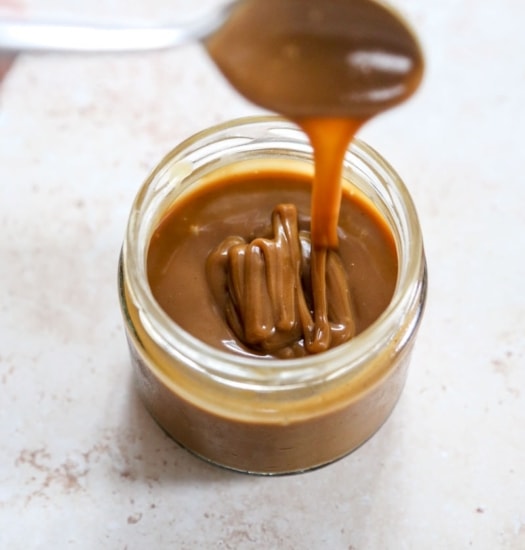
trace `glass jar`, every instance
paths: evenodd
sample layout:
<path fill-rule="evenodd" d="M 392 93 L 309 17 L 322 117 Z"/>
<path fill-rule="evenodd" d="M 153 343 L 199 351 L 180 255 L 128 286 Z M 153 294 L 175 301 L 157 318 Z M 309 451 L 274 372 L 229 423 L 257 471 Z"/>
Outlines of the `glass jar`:
<path fill-rule="evenodd" d="M 119 265 L 119 293 L 138 390 L 147 408 L 162 428 L 184 447 L 210 462 L 240 471 L 261 474 L 280 474 L 309 470 L 329 463 L 351 452 L 375 433 L 393 410 L 404 385 L 410 355 L 424 308 L 427 284 L 425 259 L 421 232 L 413 202 L 401 179 L 375 151 L 359 140 L 353 141 L 346 154 L 342 184 L 372 203 L 388 223 L 395 240 L 398 258 L 398 276 L 393 298 L 384 312 L 370 327 L 346 343 L 320 354 L 295 359 L 273 360 L 245 357 L 210 347 L 183 330 L 168 317 L 155 300 L 148 284 L 146 267 L 147 253 L 152 232 L 169 209 L 183 194 L 229 173 L 243 173 L 273 164 L 283 169 L 313 173 L 312 151 L 306 136 L 294 124 L 277 117 L 256 117 L 232 121 L 201 132 L 178 146 L 161 161 L 140 190 L 132 207 Z"/>

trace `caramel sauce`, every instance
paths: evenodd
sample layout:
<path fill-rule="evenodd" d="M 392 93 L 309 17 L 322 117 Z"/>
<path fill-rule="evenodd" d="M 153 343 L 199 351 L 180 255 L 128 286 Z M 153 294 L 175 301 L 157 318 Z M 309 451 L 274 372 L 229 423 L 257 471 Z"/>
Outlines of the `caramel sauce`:
<path fill-rule="evenodd" d="M 395 243 L 389 227 L 375 208 L 355 191 L 344 190 L 339 219 L 339 246 L 337 251 L 322 248 L 320 262 L 311 262 L 310 223 L 312 178 L 307 174 L 281 169 L 275 160 L 259 169 L 216 177 L 199 188 L 180 197 L 167 213 L 152 235 L 147 257 L 148 281 L 156 300 L 178 325 L 201 340 L 221 350 L 257 357 L 280 358 L 296 357 L 321 351 L 328 345 L 337 345 L 370 326 L 384 310 L 392 297 L 397 277 L 397 256 Z"/>

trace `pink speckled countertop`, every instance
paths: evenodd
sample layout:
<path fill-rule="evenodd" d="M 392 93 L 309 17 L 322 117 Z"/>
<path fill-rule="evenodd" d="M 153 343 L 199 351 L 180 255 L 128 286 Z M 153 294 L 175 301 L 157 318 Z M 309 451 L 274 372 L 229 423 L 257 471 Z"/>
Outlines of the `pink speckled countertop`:
<path fill-rule="evenodd" d="M 271 479 L 234 474 L 202 463 L 170 441 L 149 417 L 134 393 L 116 290 L 116 264 L 131 201 L 150 168 L 181 139 L 216 122 L 259 111 L 232 93 L 197 45 L 157 54 L 116 57 L 21 57 L 2 86 L 0 104 L 0 548 L 150 549 L 328 549 L 332 550 L 525 549 L 525 197 L 523 143 L 525 128 L 525 66 L 520 57 L 525 50 L 525 4 L 518 1 L 398 0 L 397 4 L 417 26 L 427 53 L 428 68 L 424 86 L 413 101 L 366 126 L 360 134 L 392 163 L 412 190 L 425 235 L 430 275 L 429 301 L 405 391 L 393 415 L 375 437 L 352 455 L 330 466 L 308 474 Z M 136 2 L 101 0 L 77 2 L 36 0 L 26 3 L 26 12 L 143 19 L 167 17 L 183 0 Z"/>

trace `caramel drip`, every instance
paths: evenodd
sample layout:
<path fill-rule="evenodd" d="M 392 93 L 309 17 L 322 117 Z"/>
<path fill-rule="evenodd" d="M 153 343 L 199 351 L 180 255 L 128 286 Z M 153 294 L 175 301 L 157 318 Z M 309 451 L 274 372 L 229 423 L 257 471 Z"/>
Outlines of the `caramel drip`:
<path fill-rule="evenodd" d="M 350 141 L 363 122 L 344 118 L 316 118 L 310 117 L 297 121 L 306 133 L 313 147 L 315 171 L 315 176 L 312 190 L 311 213 L 311 239 L 316 247 L 337 248 L 338 244 L 337 230 L 341 198 L 341 188 L 343 164 L 346 151 Z"/>
<path fill-rule="evenodd" d="M 249 242 L 237 236 L 227 237 L 209 256 L 207 262 L 207 277 L 215 298 L 225 313 L 226 319 L 239 340 L 252 349 L 256 349 L 282 357 L 292 357 L 301 354 L 299 348 L 303 348 L 303 353 L 318 353 L 351 338 L 356 330 L 352 313 L 350 293 L 342 263 L 335 252 L 311 247 L 307 234 L 299 232 L 296 207 L 287 203 L 276 206 L 272 216 L 273 238 L 258 237 Z"/>
<path fill-rule="evenodd" d="M 246 345 L 266 350 L 292 346 L 299 333 L 302 337 L 306 351 L 315 353 L 334 345 L 334 331 L 328 314 L 348 321 L 350 309 L 338 310 L 337 298 L 348 305 L 343 296 L 348 294 L 342 278 L 334 276 L 344 268 L 336 267 L 332 258 L 338 245 L 337 229 L 341 197 L 341 180 L 344 156 L 350 141 L 362 124 L 377 114 L 406 100 L 417 88 L 422 77 L 423 59 L 417 39 L 397 14 L 377 0 L 244 0 L 233 12 L 227 23 L 204 43 L 210 56 L 229 81 L 244 97 L 261 106 L 284 115 L 299 124 L 307 134 L 314 149 L 315 171 L 311 208 L 311 293 L 313 322 L 301 284 L 297 256 L 301 248 L 297 231 L 291 229 L 288 208 L 278 207 L 274 216 L 275 240 L 256 239 L 250 243 L 240 242 L 232 246 L 226 241 L 215 255 L 224 258 L 221 269 L 228 273 L 226 315 L 235 332 Z"/>
<path fill-rule="evenodd" d="M 204 43 L 210 56 L 229 81 L 244 97 L 265 108 L 284 115 L 301 125 L 308 135 L 314 148 L 316 172 L 312 204 L 312 239 L 315 245 L 335 248 L 337 244 L 337 217 L 340 205 L 340 178 L 344 153 L 351 139 L 362 124 L 377 114 L 407 100 L 418 88 L 423 72 L 423 57 L 417 38 L 398 14 L 381 2 L 372 0 L 243 0 L 233 12 L 227 23 Z"/>

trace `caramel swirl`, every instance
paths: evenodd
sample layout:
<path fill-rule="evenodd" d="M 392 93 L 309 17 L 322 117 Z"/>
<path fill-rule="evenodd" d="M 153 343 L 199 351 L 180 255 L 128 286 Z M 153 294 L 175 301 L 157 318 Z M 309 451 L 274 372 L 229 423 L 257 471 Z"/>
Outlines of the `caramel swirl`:
<path fill-rule="evenodd" d="M 350 339 L 355 334 L 355 324 L 352 312 L 350 292 L 344 267 L 337 253 L 329 249 L 312 247 L 308 233 L 299 231 L 296 207 L 291 204 L 280 204 L 274 210 L 272 216 L 272 236 L 255 238 L 249 242 L 238 236 L 229 236 L 208 256 L 206 268 L 207 276 L 214 298 L 224 313 L 229 325 L 239 340 L 251 349 L 255 349 L 284 358 L 305 354 L 318 353 Z"/>

